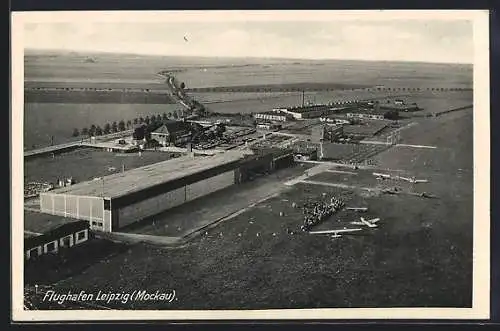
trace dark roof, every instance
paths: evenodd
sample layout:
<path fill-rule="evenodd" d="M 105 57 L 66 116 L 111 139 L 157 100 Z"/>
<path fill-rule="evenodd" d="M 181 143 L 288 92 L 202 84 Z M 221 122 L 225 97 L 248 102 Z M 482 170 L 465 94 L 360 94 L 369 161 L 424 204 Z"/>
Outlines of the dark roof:
<path fill-rule="evenodd" d="M 53 229 L 41 235 L 27 238 L 25 238 L 24 245 L 24 249 L 27 250 L 53 241 L 73 233 L 89 228 L 89 221 L 74 221 L 76 222 L 67 223 Z"/>
<path fill-rule="evenodd" d="M 393 110 L 401 110 L 410 109 L 417 110 L 419 109 L 418 105 L 412 104 L 404 104 L 400 105 L 396 104 L 380 104 L 380 109 Z"/>
<path fill-rule="evenodd" d="M 299 113 L 304 113 L 312 111 L 323 110 L 329 109 L 331 107 L 328 105 L 309 105 L 311 106 L 297 107 L 291 107 L 287 108 L 287 110 L 292 112 Z"/>
<path fill-rule="evenodd" d="M 190 128 L 189 124 L 183 121 L 175 121 L 169 120 L 162 123 L 164 124 L 160 126 L 160 127 L 153 131 L 153 133 L 157 133 L 170 134 L 177 132 L 184 131 L 188 131 Z"/>
<path fill-rule="evenodd" d="M 368 108 L 364 108 L 351 111 L 348 113 L 355 114 L 361 114 L 380 115 L 384 115 L 388 113 L 388 109 L 382 109 L 382 107 L 379 108 L 381 108 L 380 110 Z"/>
<path fill-rule="evenodd" d="M 300 142 L 296 142 L 292 147 L 294 152 L 302 154 L 309 153 L 316 151 L 319 147 L 319 144 L 315 142 L 310 142 L 298 141 Z"/>
<path fill-rule="evenodd" d="M 291 115 L 282 112 L 272 111 L 265 111 L 261 112 L 258 112 L 253 115 L 268 115 L 285 116 L 289 116 Z"/>
<path fill-rule="evenodd" d="M 255 154 L 260 156 L 271 155 L 275 158 L 276 158 L 292 153 L 292 149 L 284 149 L 273 147 L 252 147 L 251 149 Z"/>
<path fill-rule="evenodd" d="M 138 129 L 144 127 L 148 126 L 147 125 L 146 123 L 139 123 L 134 125 L 134 129 Z"/>

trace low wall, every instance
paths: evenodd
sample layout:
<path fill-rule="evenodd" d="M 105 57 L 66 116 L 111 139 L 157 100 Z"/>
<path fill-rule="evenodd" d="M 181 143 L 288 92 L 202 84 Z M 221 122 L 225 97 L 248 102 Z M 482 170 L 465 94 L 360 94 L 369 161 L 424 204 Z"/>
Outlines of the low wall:
<path fill-rule="evenodd" d="M 472 105 L 468 105 L 466 106 L 465 106 L 448 110 L 436 113 L 433 114 L 434 117 L 437 117 L 451 112 L 458 111 L 466 109 L 471 108 L 474 106 Z"/>

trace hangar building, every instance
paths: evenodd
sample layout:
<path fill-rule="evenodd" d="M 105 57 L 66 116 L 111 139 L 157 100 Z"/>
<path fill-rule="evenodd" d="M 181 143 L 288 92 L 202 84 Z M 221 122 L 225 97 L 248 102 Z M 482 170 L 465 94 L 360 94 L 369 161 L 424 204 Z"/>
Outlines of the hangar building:
<path fill-rule="evenodd" d="M 255 155 L 240 151 L 230 151 L 223 153 L 205 157 L 192 157 L 188 156 L 169 160 L 119 173 L 103 177 L 98 180 L 84 182 L 40 194 L 40 212 L 89 221 L 91 229 L 108 232 L 115 231 L 132 223 L 157 214 L 166 210 L 241 182 L 247 178 L 247 172 L 263 167 L 271 169 L 274 161 L 272 156 Z"/>

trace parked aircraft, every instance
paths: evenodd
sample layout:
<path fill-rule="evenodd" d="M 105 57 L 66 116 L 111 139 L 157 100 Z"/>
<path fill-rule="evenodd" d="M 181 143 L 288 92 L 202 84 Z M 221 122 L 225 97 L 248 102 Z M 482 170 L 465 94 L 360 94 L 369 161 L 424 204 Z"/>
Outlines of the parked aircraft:
<path fill-rule="evenodd" d="M 332 238 L 338 238 L 342 236 L 339 234 L 345 234 L 359 231 L 363 230 L 361 228 L 357 228 L 351 229 L 344 228 L 344 229 L 329 230 L 317 231 L 309 231 L 309 234 L 331 234 L 332 236 Z"/>
<path fill-rule="evenodd" d="M 365 212 L 369 209 L 366 207 L 347 207 L 344 209 L 348 210 L 360 212 Z"/>
<path fill-rule="evenodd" d="M 382 190 L 383 193 L 392 194 L 397 194 L 399 193 L 399 189 L 396 187 L 392 188 L 387 188 Z"/>
<path fill-rule="evenodd" d="M 378 227 L 377 222 L 380 221 L 380 218 L 376 218 L 369 220 L 364 219 L 366 218 L 360 217 L 360 221 L 355 221 L 351 222 L 351 224 L 356 225 L 363 225 L 372 228 Z"/>
<path fill-rule="evenodd" d="M 376 179 L 390 179 L 391 177 L 392 176 L 388 174 L 378 173 L 374 173 L 372 174 L 378 178 Z"/>
<path fill-rule="evenodd" d="M 399 177 L 400 179 L 413 183 L 425 183 L 429 181 L 427 180 L 419 180 L 414 177 L 409 178 L 405 177 Z"/>

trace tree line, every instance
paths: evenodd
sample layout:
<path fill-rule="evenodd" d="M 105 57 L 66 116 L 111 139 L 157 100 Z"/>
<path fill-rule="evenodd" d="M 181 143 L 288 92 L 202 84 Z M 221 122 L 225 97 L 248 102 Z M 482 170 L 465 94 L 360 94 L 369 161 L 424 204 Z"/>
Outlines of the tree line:
<path fill-rule="evenodd" d="M 85 136 L 99 136 L 123 131 L 131 129 L 135 126 L 140 124 L 144 124 L 148 125 L 161 123 L 169 119 L 177 119 L 181 116 L 180 111 L 172 111 L 174 112 L 165 113 L 161 114 L 135 118 L 132 120 L 121 120 L 118 122 L 107 123 L 102 127 L 98 125 L 93 124 L 89 127 L 84 127 L 80 129 L 74 127 L 72 135 L 74 137 Z"/>

